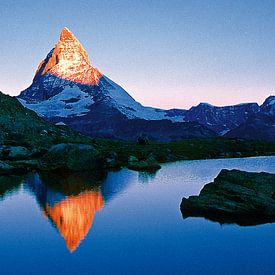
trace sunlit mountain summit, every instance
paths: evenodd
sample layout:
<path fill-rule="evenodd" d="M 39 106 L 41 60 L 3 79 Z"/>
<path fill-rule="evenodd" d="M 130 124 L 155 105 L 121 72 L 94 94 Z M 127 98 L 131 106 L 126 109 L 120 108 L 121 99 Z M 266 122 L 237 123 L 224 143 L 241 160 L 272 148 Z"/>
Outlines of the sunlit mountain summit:
<path fill-rule="evenodd" d="M 264 120 L 261 114 L 264 110 L 264 103 L 261 107 L 256 103 L 249 103 L 220 107 L 205 103 L 201 103 L 187 110 L 179 109 L 166 110 L 144 106 L 131 97 L 123 88 L 110 79 L 91 64 L 89 57 L 83 46 L 67 27 L 61 31 L 59 40 L 54 47 L 40 63 L 36 71 L 32 84 L 18 96 L 19 101 L 26 107 L 32 110 L 49 122 L 59 125 L 66 125 L 87 136 L 131 140 L 136 140 L 141 136 L 147 136 L 150 140 L 170 141 L 194 138 L 211 138 L 219 136 L 223 136 L 253 139 L 263 139 L 274 140 L 275 136 L 273 127 L 274 121 L 274 113 L 264 114 Z M 261 117 L 261 122 L 254 120 L 254 116 Z M 274 101 L 272 95 L 269 100 L 274 107 Z"/>
<path fill-rule="evenodd" d="M 64 79 L 83 84 L 93 85 L 97 85 L 102 75 L 97 69 L 92 67 L 89 60 L 88 54 L 80 43 L 70 31 L 66 26 L 60 33 L 60 38 L 58 42 L 53 49 L 49 54 L 46 59 L 41 62 L 38 67 L 35 77 L 38 78 L 46 74 L 49 75 L 53 75 Z"/>
<path fill-rule="evenodd" d="M 37 69 L 31 86 L 25 90 L 21 92 L 18 98 L 24 106 L 35 111 L 38 115 L 55 124 L 66 124 L 75 130 L 87 135 L 97 137 L 105 137 L 127 139 L 135 139 L 143 133 L 152 139 L 163 140 L 173 140 L 185 138 L 200 137 L 200 138 L 216 136 L 214 132 L 195 122 L 183 122 L 184 110 L 165 110 L 143 106 L 132 98 L 125 90 L 91 65 L 88 55 L 84 48 L 68 28 L 65 28 L 61 31 L 59 40 L 43 61 L 42 60 Z"/>

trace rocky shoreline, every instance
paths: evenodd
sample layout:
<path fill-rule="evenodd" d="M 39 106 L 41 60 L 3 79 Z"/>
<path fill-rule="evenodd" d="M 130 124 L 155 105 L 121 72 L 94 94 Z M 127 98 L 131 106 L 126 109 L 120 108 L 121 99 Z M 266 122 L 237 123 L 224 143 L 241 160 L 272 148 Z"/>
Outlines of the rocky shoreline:
<path fill-rule="evenodd" d="M 22 106 L 19 101 L 15 98 L 0 93 L 0 174 L 17 174 L 38 171 L 69 170 L 76 171 L 85 171 L 117 169 L 123 167 L 139 171 L 155 171 L 161 168 L 160 163 L 164 163 L 182 160 L 209 159 L 240 157 L 262 156 L 275 155 L 275 141 L 258 141 L 222 138 L 183 139 L 179 141 L 167 142 L 159 142 L 155 140 L 149 140 L 147 136 L 142 134 L 142 130 L 136 141 L 131 141 L 93 138 L 88 136 L 84 136 L 64 125 L 55 125 L 51 124 L 40 117 L 34 112 Z"/>
<path fill-rule="evenodd" d="M 241 225 L 253 225 L 272 222 L 275 222 L 275 174 L 260 172 L 262 173 L 253 173 L 236 170 L 227 170 L 223 169 L 215 179 L 210 183 L 205 185 L 198 196 L 191 196 L 188 198 L 183 198 L 180 206 L 183 218 L 194 217 L 203 217 L 221 223 L 235 223 Z"/>
<path fill-rule="evenodd" d="M 90 140 L 86 143 L 80 143 L 66 142 L 45 146 L 35 147 L 37 146 L 11 145 L 0 145 L 0 174 L 22 174 L 31 172 L 64 170 L 73 171 L 116 170 L 125 167 L 132 170 L 139 171 L 155 172 L 161 168 L 161 163 L 174 162 L 174 161 L 183 160 L 210 159 L 259 156 L 261 152 L 255 151 L 250 151 L 241 152 L 234 150 L 225 153 L 217 152 L 219 147 L 218 141 L 199 141 L 193 140 L 174 143 L 162 143 L 164 144 L 153 143 L 142 145 L 118 141 L 117 144 L 113 141 L 97 140 Z M 272 155 L 272 151 L 268 154 L 264 150 L 262 154 L 263 155 Z M 211 146 L 216 146 L 215 150 L 212 150 Z M 234 145 L 235 141 L 229 141 Z M 208 149 L 209 153 L 203 151 Z"/>
<path fill-rule="evenodd" d="M 50 147 L 49 150 L 30 150 L 22 146 L 0 146 L 0 175 L 24 174 L 28 172 L 47 171 L 69 171 L 73 172 L 78 171 L 87 171 L 108 170 L 119 169 L 122 167 L 126 167 L 129 169 L 139 171 L 155 171 L 161 168 L 161 167 L 155 159 L 153 155 L 151 155 L 143 161 L 134 156 L 130 156 L 127 163 L 122 163 L 118 158 L 116 153 L 111 154 L 107 157 L 102 155 L 93 145 L 88 144 L 66 143 L 61 143 Z"/>

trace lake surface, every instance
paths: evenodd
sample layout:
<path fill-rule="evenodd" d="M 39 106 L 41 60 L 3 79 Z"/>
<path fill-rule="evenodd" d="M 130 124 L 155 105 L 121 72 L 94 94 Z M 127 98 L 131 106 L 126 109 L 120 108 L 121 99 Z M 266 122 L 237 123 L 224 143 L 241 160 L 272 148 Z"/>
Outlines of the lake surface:
<path fill-rule="evenodd" d="M 78 175 L 58 177 L 34 174 L 24 177 L 0 178 L 0 274 L 7 274 L 69 274 L 73 273 L 112 274 L 232 274 L 275 274 L 275 223 L 255 226 L 242 227 L 237 225 L 223 225 L 200 218 L 181 219 L 180 204 L 182 197 L 198 194 L 202 187 L 213 180 L 222 168 L 236 169 L 258 172 L 263 171 L 275 173 L 275 157 L 260 157 L 256 158 L 188 161 L 183 161 L 161 165 L 162 169 L 155 174 L 140 173 L 124 169 L 117 172 L 110 172 L 105 179 L 103 175 Z"/>

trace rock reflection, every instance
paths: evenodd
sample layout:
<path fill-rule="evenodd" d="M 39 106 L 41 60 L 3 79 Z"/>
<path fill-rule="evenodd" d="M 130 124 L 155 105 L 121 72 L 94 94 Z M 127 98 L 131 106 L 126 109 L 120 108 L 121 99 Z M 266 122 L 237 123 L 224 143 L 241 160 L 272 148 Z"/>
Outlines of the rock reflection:
<path fill-rule="evenodd" d="M 156 172 L 139 172 L 138 177 L 139 182 L 143 184 L 147 184 L 154 180 L 154 179 L 156 176 Z"/>
<path fill-rule="evenodd" d="M 7 196 L 16 192 L 19 191 L 21 185 L 24 178 L 21 176 L 14 176 L 11 175 L 7 176 L 0 176 L 0 200 L 4 200 L 6 196 Z"/>
<path fill-rule="evenodd" d="M 78 247 L 80 243 L 85 237 L 89 231 L 92 225 L 95 213 L 101 209 L 104 204 L 104 200 L 100 191 L 100 186 L 105 178 L 106 174 L 102 173 L 93 174 L 89 173 L 73 174 L 64 175 L 48 174 L 42 175 L 34 174 L 29 176 L 24 184 L 35 196 L 41 208 L 44 215 L 58 230 L 61 235 L 64 239 L 69 250 L 72 252 Z"/>

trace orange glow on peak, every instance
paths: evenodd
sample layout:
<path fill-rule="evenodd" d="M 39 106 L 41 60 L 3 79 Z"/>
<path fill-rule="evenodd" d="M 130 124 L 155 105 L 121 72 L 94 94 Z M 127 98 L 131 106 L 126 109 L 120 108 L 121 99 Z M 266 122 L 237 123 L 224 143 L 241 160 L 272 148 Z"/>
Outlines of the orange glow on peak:
<path fill-rule="evenodd" d="M 70 30 L 66 27 L 64 27 L 61 32 L 60 35 L 60 41 L 75 40 L 77 40 Z"/>
<path fill-rule="evenodd" d="M 41 72 L 41 76 L 47 73 L 67 80 L 83 84 L 90 85 L 98 85 L 100 79 L 102 75 L 99 70 L 91 66 L 89 58 L 87 53 L 81 44 L 66 26 L 60 33 L 60 39 L 56 45 L 49 59 L 46 62 L 46 59 L 40 63 L 36 72 L 36 76 L 40 70 L 43 66 L 43 71 Z"/>

